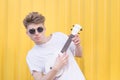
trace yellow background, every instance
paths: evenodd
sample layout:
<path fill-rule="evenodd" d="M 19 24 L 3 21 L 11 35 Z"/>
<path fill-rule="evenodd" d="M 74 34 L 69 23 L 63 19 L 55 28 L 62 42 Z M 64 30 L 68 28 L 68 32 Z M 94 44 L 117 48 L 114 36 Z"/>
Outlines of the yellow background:
<path fill-rule="evenodd" d="M 77 61 L 87 80 L 120 80 L 120 0 L 0 0 L 0 80 L 32 80 L 30 73 L 26 64 L 26 56 L 27 52 L 33 45 L 33 43 L 25 33 L 25 29 L 22 23 L 23 19 L 29 12 L 33 11 L 37 11 L 41 13 L 45 16 L 46 16 L 46 21 L 47 35 L 48 35 L 53 32 L 59 31 L 63 32 L 67 34 L 70 34 L 70 29 L 72 25 L 76 23 L 80 24 L 83 28 L 83 30 L 80 35 L 81 40 L 81 44 L 83 48 L 83 57 L 81 58 L 76 58 Z"/>

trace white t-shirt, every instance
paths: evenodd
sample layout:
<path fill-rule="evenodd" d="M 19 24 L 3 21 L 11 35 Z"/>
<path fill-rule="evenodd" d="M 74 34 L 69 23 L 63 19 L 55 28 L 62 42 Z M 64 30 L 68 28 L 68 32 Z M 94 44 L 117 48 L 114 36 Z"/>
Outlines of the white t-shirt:
<path fill-rule="evenodd" d="M 27 58 L 26 56 L 27 63 L 29 67 L 31 73 L 32 75 L 33 70 L 40 72 L 44 74 L 47 74 L 50 70 L 50 66 L 51 68 L 54 64 L 57 57 L 64 45 L 68 38 L 68 36 L 60 32 L 55 32 L 57 33 L 53 33 L 51 38 L 47 43 L 40 45 L 35 45 L 28 53 Z M 56 80 L 85 80 L 85 79 L 81 71 L 74 58 L 74 54 L 75 46 L 73 43 L 74 42 L 72 42 L 69 47 L 67 51 L 67 52 L 69 55 L 69 59 L 68 63 L 61 71 L 62 75 L 59 75 L 59 73 L 55 76 L 60 77 L 55 79 Z"/>

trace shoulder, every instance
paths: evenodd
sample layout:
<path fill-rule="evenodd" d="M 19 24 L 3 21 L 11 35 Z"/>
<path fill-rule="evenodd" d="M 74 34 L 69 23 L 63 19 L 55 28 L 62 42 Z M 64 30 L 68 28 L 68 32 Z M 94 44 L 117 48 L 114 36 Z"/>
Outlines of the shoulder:
<path fill-rule="evenodd" d="M 69 37 L 64 33 L 60 32 L 56 32 L 52 34 L 59 37 L 67 37 L 65 38 Z"/>
<path fill-rule="evenodd" d="M 35 53 L 36 49 L 35 51 L 35 46 L 30 50 L 29 50 L 27 54 L 26 59 L 32 58 Z"/>

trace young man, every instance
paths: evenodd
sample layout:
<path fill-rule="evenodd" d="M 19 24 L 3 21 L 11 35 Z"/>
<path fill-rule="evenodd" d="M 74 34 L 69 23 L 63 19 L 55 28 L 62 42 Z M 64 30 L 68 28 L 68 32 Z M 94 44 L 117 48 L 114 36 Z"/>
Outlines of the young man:
<path fill-rule="evenodd" d="M 32 12 L 28 14 L 23 21 L 24 25 L 25 26 L 27 35 L 31 38 L 32 41 L 34 41 L 35 45 L 28 53 L 27 58 L 26 56 L 27 63 L 29 67 L 31 73 L 35 80 L 85 80 L 84 76 L 83 75 L 74 58 L 74 56 L 76 56 L 80 57 L 82 54 L 80 43 L 80 40 L 78 35 L 74 35 L 76 36 L 73 38 L 72 37 L 72 42 L 69 47 L 67 51 L 61 55 L 60 51 L 64 45 L 66 41 L 68 38 L 68 36 L 60 32 L 58 32 L 54 33 L 49 36 L 45 36 L 46 28 L 44 24 L 45 20 L 45 17 L 37 12 Z"/>

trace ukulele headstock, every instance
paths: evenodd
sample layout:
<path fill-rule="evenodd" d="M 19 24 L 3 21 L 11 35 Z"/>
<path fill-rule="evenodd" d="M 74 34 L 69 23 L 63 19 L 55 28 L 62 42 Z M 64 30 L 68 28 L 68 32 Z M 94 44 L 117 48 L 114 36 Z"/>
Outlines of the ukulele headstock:
<path fill-rule="evenodd" d="M 82 31 L 82 27 L 78 24 L 77 24 L 73 25 L 73 27 L 71 33 L 72 34 L 74 35 L 79 33 L 79 31 Z"/>

